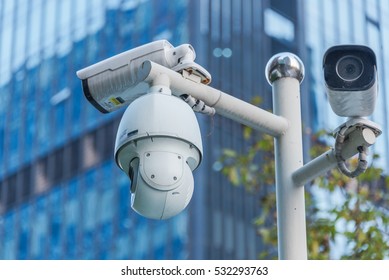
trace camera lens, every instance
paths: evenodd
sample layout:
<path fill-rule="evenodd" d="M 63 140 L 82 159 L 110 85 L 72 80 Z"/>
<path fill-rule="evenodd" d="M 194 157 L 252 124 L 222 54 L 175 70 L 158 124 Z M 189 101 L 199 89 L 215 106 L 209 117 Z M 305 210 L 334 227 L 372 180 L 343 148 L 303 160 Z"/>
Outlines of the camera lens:
<path fill-rule="evenodd" d="M 336 71 L 338 76 L 345 81 L 349 81 L 349 82 L 357 80 L 362 74 L 363 73 L 364 67 L 363 63 L 360 58 L 351 55 L 347 55 L 340 58 L 336 65 Z"/>

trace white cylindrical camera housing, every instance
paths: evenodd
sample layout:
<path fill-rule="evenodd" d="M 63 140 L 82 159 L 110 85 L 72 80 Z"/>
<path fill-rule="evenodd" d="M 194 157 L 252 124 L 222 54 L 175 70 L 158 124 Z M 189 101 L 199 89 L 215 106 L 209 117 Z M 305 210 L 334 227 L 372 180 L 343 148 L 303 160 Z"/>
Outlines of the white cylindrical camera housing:
<path fill-rule="evenodd" d="M 353 45 L 340 45 L 328 49 L 324 56 L 323 62 L 324 78 L 327 95 L 332 109 L 337 115 L 347 117 L 365 117 L 371 115 L 374 111 L 378 90 L 378 84 L 376 60 L 374 52 L 369 48 L 365 46 Z"/>

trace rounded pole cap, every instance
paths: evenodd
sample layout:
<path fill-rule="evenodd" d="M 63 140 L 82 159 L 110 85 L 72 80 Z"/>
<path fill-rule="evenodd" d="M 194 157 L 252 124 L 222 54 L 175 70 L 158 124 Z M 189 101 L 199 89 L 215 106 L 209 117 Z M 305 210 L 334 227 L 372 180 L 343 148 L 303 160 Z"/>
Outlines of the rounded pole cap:
<path fill-rule="evenodd" d="M 294 54 L 287 52 L 282 52 L 284 53 L 279 53 L 270 58 L 266 66 L 265 72 L 266 78 L 270 85 L 275 81 L 281 78 L 287 77 L 291 77 L 297 79 L 301 83 L 304 77 L 305 71 L 304 66 L 300 58 Z"/>

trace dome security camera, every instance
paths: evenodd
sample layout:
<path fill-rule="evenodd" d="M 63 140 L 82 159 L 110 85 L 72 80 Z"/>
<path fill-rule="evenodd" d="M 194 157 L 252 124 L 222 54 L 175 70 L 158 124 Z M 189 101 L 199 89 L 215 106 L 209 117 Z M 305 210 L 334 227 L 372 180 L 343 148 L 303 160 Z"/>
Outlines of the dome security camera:
<path fill-rule="evenodd" d="M 340 45 L 329 48 L 326 52 L 323 59 L 324 78 L 326 90 L 332 110 L 339 116 L 355 118 L 356 117 L 365 117 L 370 115 L 374 112 L 378 89 L 377 66 L 375 54 L 371 49 L 365 46 L 355 45 Z"/>
<path fill-rule="evenodd" d="M 137 213 L 148 218 L 157 219 L 166 219 L 176 215 L 186 208 L 193 194 L 194 182 L 192 171 L 198 167 L 202 157 L 202 144 L 199 126 L 195 114 L 188 104 L 179 98 L 165 93 L 159 92 L 155 93 L 149 93 L 138 98 L 129 105 L 122 118 L 118 129 L 115 146 L 115 158 L 118 165 L 131 179 L 131 206 Z"/>
<path fill-rule="evenodd" d="M 142 68 L 147 61 L 155 63 L 173 71 L 180 73 L 188 79 L 200 84 L 209 84 L 212 76 L 200 65 L 194 62 L 196 55 L 192 45 L 186 44 L 174 47 L 167 40 L 159 40 L 124 52 L 77 71 L 77 75 L 82 81 L 82 86 L 85 97 L 95 108 L 104 113 L 109 113 L 123 107 L 128 106 L 122 118 L 118 129 L 115 146 L 115 158 L 118 165 L 131 179 L 131 205 L 134 210 L 145 217 L 156 219 L 166 219 L 180 213 L 188 204 L 193 194 L 194 182 L 192 171 L 198 167 L 202 157 L 202 146 L 200 130 L 194 111 L 213 115 L 215 110 L 207 106 L 204 102 L 184 93 L 177 97 L 172 95 L 169 77 L 163 71 L 150 81 L 143 75 Z"/>

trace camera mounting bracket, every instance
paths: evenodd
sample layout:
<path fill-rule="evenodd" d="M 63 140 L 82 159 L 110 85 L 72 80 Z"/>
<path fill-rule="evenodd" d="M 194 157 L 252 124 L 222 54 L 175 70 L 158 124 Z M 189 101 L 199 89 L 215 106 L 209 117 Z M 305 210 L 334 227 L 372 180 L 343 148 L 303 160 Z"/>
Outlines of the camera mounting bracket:
<path fill-rule="evenodd" d="M 376 137 L 380 136 L 382 134 L 382 130 L 380 126 L 376 123 L 365 118 L 358 117 L 360 118 L 351 118 L 347 121 L 338 127 L 334 130 L 334 136 L 336 139 L 336 135 L 342 130 L 343 130 L 346 137 L 355 130 L 358 129 L 362 129 L 367 128 L 371 129 L 374 133 Z"/>
<path fill-rule="evenodd" d="M 357 147 L 358 155 L 358 166 L 354 171 L 350 171 L 346 165 L 345 159 L 343 158 L 342 153 L 345 143 L 348 139 L 350 134 L 357 130 L 363 131 L 366 130 L 371 133 L 374 133 L 374 139 L 380 135 L 382 131 L 378 124 L 363 118 L 351 118 L 345 123 L 338 127 L 335 131 L 335 155 L 338 167 L 341 172 L 345 175 L 351 178 L 356 177 L 362 173 L 367 169 L 367 164 L 368 146 L 362 145 Z"/>

